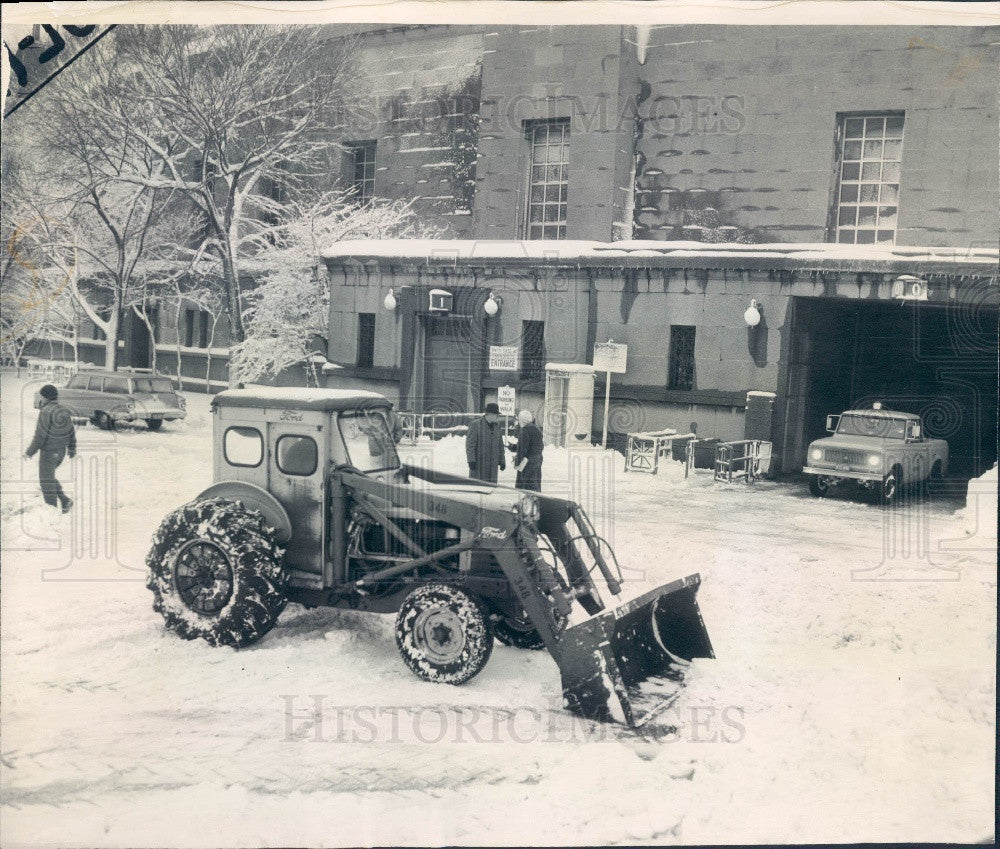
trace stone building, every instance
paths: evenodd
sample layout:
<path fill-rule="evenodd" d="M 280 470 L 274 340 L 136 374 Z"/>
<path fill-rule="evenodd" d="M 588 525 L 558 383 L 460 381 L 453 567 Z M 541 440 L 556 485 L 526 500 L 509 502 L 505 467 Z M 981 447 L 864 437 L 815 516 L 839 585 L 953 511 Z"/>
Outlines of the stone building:
<path fill-rule="evenodd" d="M 628 370 L 612 384 L 611 429 L 617 433 L 699 423 L 700 434 L 740 439 L 748 390 L 775 393 L 771 435 L 783 470 L 799 469 L 807 442 L 821 433 L 825 414 L 875 399 L 926 414 L 930 433 L 950 438 L 957 466 L 972 473 L 995 460 L 997 269 L 997 30 L 956 28 L 753 27 L 679 26 L 671 27 L 500 27 L 393 34 L 407 43 L 455 39 L 482 46 L 472 215 L 452 243 L 332 246 L 326 257 L 332 288 L 328 379 L 333 386 L 375 381 L 405 409 L 476 410 L 507 383 L 532 407 L 541 405 L 544 362 L 590 363 L 595 340 L 628 343 Z M 422 198 L 424 183 L 399 181 L 398 144 L 375 141 L 375 194 Z M 486 368 L 490 344 L 518 348 L 518 372 L 499 374 Z M 447 314 L 429 308 L 432 288 L 452 296 Z M 743 316 L 753 300 L 762 320 L 751 329 Z M 491 293 L 503 303 L 495 318 L 482 310 Z M 904 286 L 907 277 L 918 277 L 919 301 Z M 439 187 L 427 204 L 450 204 Z M 383 308 L 391 288 L 396 307 Z"/>
<path fill-rule="evenodd" d="M 747 390 L 775 392 L 774 435 L 784 469 L 795 469 L 826 413 L 877 397 L 931 412 L 970 471 L 995 458 L 998 196 L 998 28 L 944 27 L 523 26 L 354 26 L 329 28 L 330 39 L 351 38 L 364 100 L 343 122 L 338 180 L 362 197 L 411 200 L 422 218 L 440 227 L 443 242 L 432 245 L 332 246 L 326 258 L 332 289 L 327 378 L 334 385 L 375 382 L 406 409 L 479 409 L 504 380 L 532 404 L 540 402 L 544 362 L 589 363 L 594 341 L 628 342 L 628 371 L 613 381 L 611 422 L 614 432 L 698 423 L 704 435 L 740 438 Z M 161 357 L 181 356 L 192 387 L 203 385 L 208 349 L 213 347 L 210 388 L 226 382 L 224 319 L 210 343 L 206 316 L 186 309 L 179 318 L 163 314 L 151 340 L 135 320 L 124 329 L 125 363 L 144 364 L 154 343 Z M 517 373 L 490 374 L 483 351 L 501 343 L 520 352 Z M 896 279 L 910 275 L 923 284 L 920 302 L 893 296 Z M 449 314 L 430 312 L 428 297 L 436 287 L 452 297 Z M 486 320 L 482 309 L 491 291 L 503 301 L 497 316 Z M 752 299 L 760 306 L 760 324 L 749 329 L 742 318 Z M 390 287 L 398 306 L 390 312 L 382 306 Z M 305 374 L 294 370 L 279 380 L 302 381 Z"/>

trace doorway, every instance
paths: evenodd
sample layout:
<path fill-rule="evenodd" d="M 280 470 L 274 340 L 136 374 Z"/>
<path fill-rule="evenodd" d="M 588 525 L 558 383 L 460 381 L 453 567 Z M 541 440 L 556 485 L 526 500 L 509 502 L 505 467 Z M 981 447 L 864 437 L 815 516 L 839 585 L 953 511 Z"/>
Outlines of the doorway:
<path fill-rule="evenodd" d="M 966 478 L 978 476 L 996 462 L 997 395 L 997 308 L 979 305 L 974 320 L 959 306 L 921 302 L 847 301 L 841 299 L 795 298 L 793 314 L 783 471 L 801 470 L 809 442 L 825 435 L 825 417 L 852 408 L 868 408 L 878 400 L 886 408 L 918 414 L 923 418 L 926 436 L 948 441 L 951 475 Z"/>

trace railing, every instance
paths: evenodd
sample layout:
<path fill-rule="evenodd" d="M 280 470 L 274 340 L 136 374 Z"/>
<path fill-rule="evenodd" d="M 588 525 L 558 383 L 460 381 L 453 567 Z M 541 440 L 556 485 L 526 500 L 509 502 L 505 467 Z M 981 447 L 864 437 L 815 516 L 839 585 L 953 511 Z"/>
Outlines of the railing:
<path fill-rule="evenodd" d="M 76 373 L 78 367 L 72 360 L 52 360 L 30 357 L 25 360 L 29 377 L 37 377 L 52 380 L 67 378 Z"/>
<path fill-rule="evenodd" d="M 687 440 L 685 477 L 693 465 L 693 452 L 692 447 L 697 436 L 693 433 L 678 434 L 674 429 L 665 429 L 661 431 L 628 433 L 625 470 L 657 474 L 660 458 L 668 456 L 672 451 L 674 440 Z"/>
<path fill-rule="evenodd" d="M 450 435 L 465 436 L 471 422 L 482 417 L 482 413 L 464 413 L 442 412 L 421 413 L 410 411 L 397 411 L 396 415 L 402 427 L 402 443 L 415 444 L 422 438 L 438 439 Z M 513 416 L 501 416 L 504 430 L 504 438 L 508 440 L 513 422 Z"/>
<path fill-rule="evenodd" d="M 714 476 L 716 480 L 730 482 L 741 479 L 752 484 L 760 475 L 768 472 L 771 460 L 772 442 L 759 440 L 740 440 L 717 444 Z"/>

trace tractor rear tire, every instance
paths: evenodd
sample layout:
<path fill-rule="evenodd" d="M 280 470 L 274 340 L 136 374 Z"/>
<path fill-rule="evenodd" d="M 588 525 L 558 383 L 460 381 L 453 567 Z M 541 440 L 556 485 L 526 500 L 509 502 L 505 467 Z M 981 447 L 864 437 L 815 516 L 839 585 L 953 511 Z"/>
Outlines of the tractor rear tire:
<path fill-rule="evenodd" d="M 463 589 L 452 585 L 435 583 L 417 587 L 404 599 L 397 616 L 395 628 L 396 643 L 403 660 L 413 673 L 426 681 L 458 685 L 470 680 L 485 666 L 492 652 L 494 635 L 488 612 L 480 601 Z"/>
<path fill-rule="evenodd" d="M 244 647 L 260 639 L 272 628 L 285 605 L 287 580 L 282 564 L 283 552 L 261 514 L 229 499 L 210 498 L 183 506 L 166 517 L 153 537 L 153 545 L 146 559 L 149 572 L 146 586 L 154 593 L 154 609 L 163 616 L 167 627 L 186 639 L 202 638 L 214 646 Z"/>

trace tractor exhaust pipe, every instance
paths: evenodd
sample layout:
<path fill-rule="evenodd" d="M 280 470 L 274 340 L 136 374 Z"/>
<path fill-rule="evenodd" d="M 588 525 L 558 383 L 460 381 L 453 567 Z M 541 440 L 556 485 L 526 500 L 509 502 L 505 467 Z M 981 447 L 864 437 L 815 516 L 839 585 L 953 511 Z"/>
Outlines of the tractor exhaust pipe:
<path fill-rule="evenodd" d="M 636 686 L 651 678 L 676 675 L 684 663 L 698 657 L 714 657 L 713 649 L 696 601 L 701 576 L 694 574 L 647 593 L 613 610 L 598 615 L 563 632 L 560 642 L 559 662 L 565 703 L 568 709 L 589 719 L 620 722 L 633 726 L 642 720 L 633 704 Z"/>

